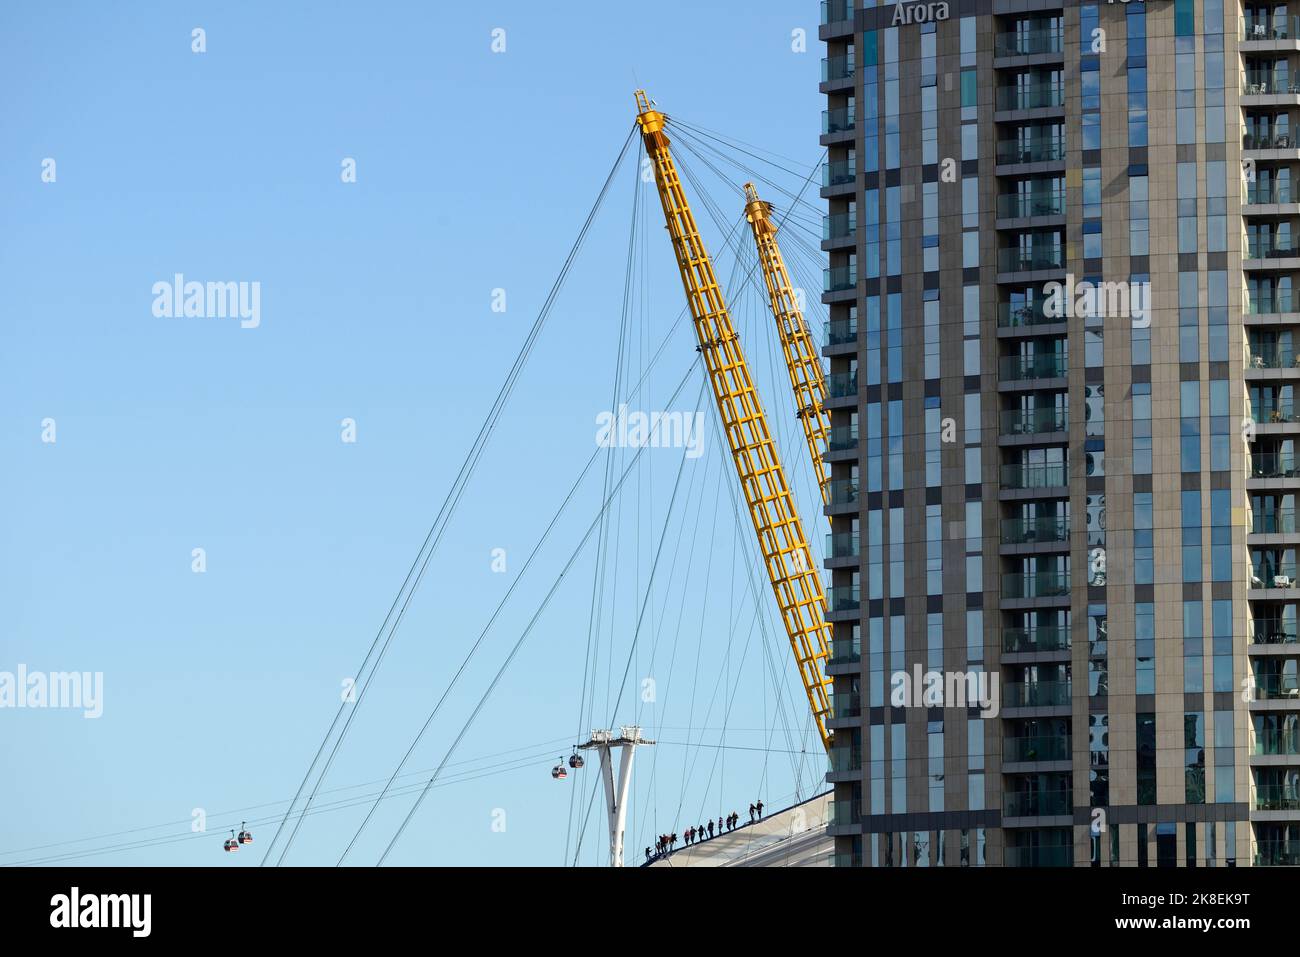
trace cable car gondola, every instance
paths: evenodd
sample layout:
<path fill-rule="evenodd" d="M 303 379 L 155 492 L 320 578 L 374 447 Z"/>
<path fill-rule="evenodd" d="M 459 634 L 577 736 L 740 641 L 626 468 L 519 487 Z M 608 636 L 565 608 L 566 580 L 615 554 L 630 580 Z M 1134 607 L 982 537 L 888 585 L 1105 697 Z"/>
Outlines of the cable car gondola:
<path fill-rule="evenodd" d="M 569 757 L 568 762 L 569 767 L 575 769 L 581 769 L 585 763 L 584 759 L 575 747 L 573 754 Z"/>
<path fill-rule="evenodd" d="M 239 844 L 235 837 L 235 833 L 233 829 L 231 831 L 231 837 L 225 840 L 223 846 L 224 851 L 229 852 L 236 852 L 239 848 Z"/>
<path fill-rule="evenodd" d="M 552 769 L 551 774 L 553 778 L 559 780 L 567 778 L 567 772 L 564 766 L 562 755 L 556 766 Z"/>
<path fill-rule="evenodd" d="M 253 836 L 251 832 L 246 829 L 246 822 L 241 822 L 241 828 L 237 838 L 237 843 L 241 845 L 253 843 Z"/>

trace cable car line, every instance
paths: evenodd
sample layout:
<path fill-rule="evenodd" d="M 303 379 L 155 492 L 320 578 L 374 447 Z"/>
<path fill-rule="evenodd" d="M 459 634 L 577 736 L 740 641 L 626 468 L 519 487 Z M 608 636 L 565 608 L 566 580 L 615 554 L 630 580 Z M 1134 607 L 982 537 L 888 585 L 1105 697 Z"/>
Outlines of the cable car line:
<path fill-rule="evenodd" d="M 190 840 L 211 840 L 211 831 L 189 832 L 188 827 L 191 821 L 180 822 L 187 825 L 187 833 L 176 835 L 165 835 L 75 851 L 70 851 L 7 863 L 3 866 L 34 866 L 128 851 L 168 845 Z M 482 768 L 462 771 L 439 782 L 438 787 L 447 787 L 517 770 L 535 768 L 553 752 L 553 747 L 543 751 Z M 318 802 L 308 813 L 313 815 L 358 807 L 370 800 L 377 792 L 338 799 L 332 802 Z M 423 785 L 419 782 L 414 782 L 391 790 L 388 799 L 410 794 Z M 245 829 L 250 822 L 254 827 L 273 823 L 281 817 L 278 813 L 263 818 L 245 820 Z M 428 773 L 426 769 L 408 775 Z"/>

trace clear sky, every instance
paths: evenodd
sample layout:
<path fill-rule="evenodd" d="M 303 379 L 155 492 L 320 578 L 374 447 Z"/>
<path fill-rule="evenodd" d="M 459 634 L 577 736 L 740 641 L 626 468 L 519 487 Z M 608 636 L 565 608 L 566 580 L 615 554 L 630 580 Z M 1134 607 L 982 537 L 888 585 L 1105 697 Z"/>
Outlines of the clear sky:
<path fill-rule="evenodd" d="M 0 79 L 6 92 L 0 156 L 0 451 L 0 670 L 103 672 L 103 716 L 90 721 L 74 710 L 0 708 L 0 864 L 147 840 L 159 843 L 72 862 L 255 866 L 275 826 L 259 823 L 253 849 L 222 855 L 227 828 L 272 817 L 293 793 L 424 537 L 629 128 L 639 84 L 670 114 L 783 155 L 805 173 L 820 159 L 818 3 L 664 3 L 129 3 L 5 4 L 0 12 Z M 682 451 L 648 449 L 611 523 L 603 637 L 586 715 L 581 701 L 596 549 L 581 555 L 454 758 L 456 782 L 431 791 L 389 864 L 562 864 L 596 779 L 589 769 L 558 784 L 548 770 L 584 726 L 608 720 L 665 519 L 669 529 L 617 722 L 641 721 L 662 744 L 640 756 L 630 841 L 635 859 L 656 834 L 763 799 L 774 808 L 796 792 L 771 683 L 774 661 L 795 735 L 809 725 L 768 591 L 759 592 L 769 643 L 752 626 L 748 527 L 734 522 L 734 479 L 709 417 L 703 456 L 686 460 L 673 512 L 668 507 Z M 365 797 L 390 773 L 594 449 L 595 420 L 614 388 L 634 179 L 628 160 L 324 787 L 328 802 Z M 599 507 L 602 458 L 408 766 L 429 769 L 439 762 Z M 624 375 L 637 379 L 684 305 L 653 194 L 641 209 L 642 251 Z M 260 283 L 260 322 L 155 316 L 153 286 L 180 273 L 190 280 Z M 738 312 L 802 495 L 808 478 L 767 326 L 754 297 Z M 697 369 L 674 404 L 667 399 L 696 356 L 688 329 L 679 327 L 633 407 L 695 410 L 702 378 Z M 363 804 L 308 817 L 288 861 L 332 865 L 366 810 Z M 411 802 L 409 795 L 384 803 L 348 863 L 373 864 Z M 582 864 L 601 859 L 604 821 L 598 801 L 583 839 Z M 804 522 L 819 547 L 826 525 L 805 494 Z M 207 834 L 188 840 L 193 809 L 207 812 Z M 723 216 L 735 221 L 738 196 L 715 191 Z M 814 742 L 803 793 L 825 768 Z M 638 701 L 645 676 L 655 678 L 655 701 Z M 807 30 L 807 53 L 791 50 L 794 29 Z M 344 159 L 356 160 L 356 183 L 340 181 Z M 192 52 L 194 27 L 206 31 L 206 53 Z M 719 234 L 701 208 L 707 238 L 720 253 Z M 343 419 L 356 420 L 356 442 L 342 441 Z M 205 549 L 206 572 L 192 571 L 193 549 Z M 493 549 L 505 549 L 506 572 L 492 570 Z M 494 28 L 504 29 L 505 52 L 492 52 Z"/>

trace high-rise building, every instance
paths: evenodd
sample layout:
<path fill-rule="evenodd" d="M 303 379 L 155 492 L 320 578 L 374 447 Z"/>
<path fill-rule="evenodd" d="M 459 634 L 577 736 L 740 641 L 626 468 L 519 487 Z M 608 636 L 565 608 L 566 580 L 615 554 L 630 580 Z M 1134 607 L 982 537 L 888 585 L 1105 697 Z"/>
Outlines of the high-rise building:
<path fill-rule="evenodd" d="M 826 0 L 822 13 L 827 275 L 832 536 L 826 554 L 833 624 L 834 737 L 830 768 L 837 864 L 871 866 L 1235 866 L 1300 864 L 1300 713 L 1296 504 L 1300 486 L 1300 291 L 1291 288 L 1300 268 L 1300 185 L 1292 186 L 1300 155 L 1300 7 L 1218 0 L 1102 2 L 962 0 L 865 6 Z"/>

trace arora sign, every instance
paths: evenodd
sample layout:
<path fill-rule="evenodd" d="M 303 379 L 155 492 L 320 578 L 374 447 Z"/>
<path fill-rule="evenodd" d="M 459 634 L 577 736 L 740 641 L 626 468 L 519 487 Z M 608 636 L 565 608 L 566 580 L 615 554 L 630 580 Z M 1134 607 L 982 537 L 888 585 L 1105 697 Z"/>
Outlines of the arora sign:
<path fill-rule="evenodd" d="M 945 2 L 930 2 L 906 3 L 899 1 L 894 8 L 891 26 L 920 24 L 945 20 L 949 18 L 949 4 Z"/>

